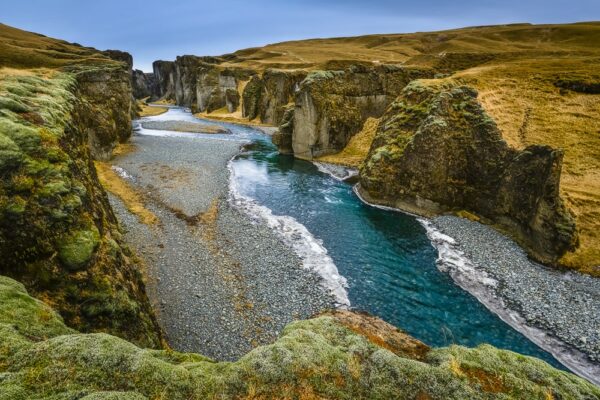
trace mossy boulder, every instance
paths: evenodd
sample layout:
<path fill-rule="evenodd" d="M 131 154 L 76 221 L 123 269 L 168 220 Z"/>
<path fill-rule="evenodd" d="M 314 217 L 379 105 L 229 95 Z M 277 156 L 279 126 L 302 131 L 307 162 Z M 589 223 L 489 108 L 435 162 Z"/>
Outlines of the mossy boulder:
<path fill-rule="evenodd" d="M 360 192 L 370 201 L 399 208 L 422 215 L 433 215 L 446 212 L 465 210 L 480 216 L 511 234 L 539 261 L 555 263 L 563 253 L 577 245 L 577 236 L 574 221 L 560 197 L 559 188 L 563 154 L 561 150 L 539 145 L 533 145 L 519 151 L 508 146 L 494 122 L 484 111 L 477 101 L 477 92 L 471 88 L 444 81 L 414 81 L 404 89 L 401 96 L 391 104 L 382 118 L 368 156 L 360 172 Z"/>
<path fill-rule="evenodd" d="M 142 349 L 122 339 L 106 334 L 76 334 L 63 327 L 56 314 L 40 319 L 40 312 L 48 307 L 27 296 L 20 284 L 5 278 L 0 280 L 0 299 L 17 294 L 28 310 L 14 315 L 23 327 L 36 326 L 34 331 L 13 329 L 14 317 L 4 315 L 0 304 L 0 329 L 11 329 L 11 333 L 0 336 L 2 355 L 0 359 L 0 398 L 79 399 L 235 399 L 246 398 L 413 399 L 417 398 L 438 399 L 591 399 L 600 397 L 600 389 L 568 372 L 556 370 L 543 361 L 484 345 L 471 349 L 459 346 L 431 349 L 392 326 L 374 317 L 350 312 L 333 312 L 310 320 L 293 322 L 286 327 L 277 341 L 270 345 L 257 348 L 235 362 L 215 362 L 198 354 Z M 28 336 L 45 327 L 51 332 L 47 337 Z"/>
<path fill-rule="evenodd" d="M 62 263 L 71 270 L 77 270 L 86 267 L 90 262 L 95 251 L 100 243 L 100 236 L 98 231 L 95 226 L 90 229 L 76 231 L 69 234 L 68 237 L 61 239 L 59 246 L 59 256 Z"/>

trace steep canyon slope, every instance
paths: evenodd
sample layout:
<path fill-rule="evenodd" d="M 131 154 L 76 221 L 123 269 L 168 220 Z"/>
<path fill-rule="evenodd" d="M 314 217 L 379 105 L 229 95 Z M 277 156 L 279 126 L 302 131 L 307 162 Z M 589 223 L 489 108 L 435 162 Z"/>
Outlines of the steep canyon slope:
<path fill-rule="evenodd" d="M 107 197 L 96 176 L 93 159 L 107 159 L 117 142 L 127 140 L 131 133 L 131 86 L 128 65 L 115 61 L 98 51 L 0 25 L 1 68 L 0 76 L 0 204 L 0 273 L 22 281 L 30 291 L 56 308 L 70 326 L 85 331 L 105 331 L 130 339 L 141 345 L 154 347 L 160 345 L 160 334 L 144 289 L 140 266 L 121 239 L 117 221 L 108 203 Z"/>

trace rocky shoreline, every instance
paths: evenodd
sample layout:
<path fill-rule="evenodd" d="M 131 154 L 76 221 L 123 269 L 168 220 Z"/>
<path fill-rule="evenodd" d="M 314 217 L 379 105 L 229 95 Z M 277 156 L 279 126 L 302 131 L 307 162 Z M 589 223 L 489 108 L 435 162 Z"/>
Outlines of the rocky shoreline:
<path fill-rule="evenodd" d="M 125 238 L 147 264 L 151 278 L 149 285 L 150 297 L 158 311 L 158 319 L 169 343 L 176 350 L 198 352 L 218 360 L 235 360 L 256 346 L 272 342 L 291 320 L 307 318 L 323 310 L 333 308 L 333 298 L 320 283 L 320 277 L 304 269 L 301 261 L 268 227 L 251 220 L 228 202 L 228 162 L 240 149 L 242 141 L 205 138 L 134 136 L 131 141 L 139 150 L 117 158 L 114 163 L 129 175 L 130 181 L 150 199 L 145 206 L 159 218 L 156 226 L 143 225 L 116 197 L 111 197 L 111 203 L 126 233 Z"/>
<path fill-rule="evenodd" d="M 600 345 L 600 282 L 593 277 L 572 271 L 565 271 L 544 266 L 530 259 L 522 248 L 511 239 L 489 226 L 470 220 L 449 215 L 443 215 L 430 219 L 420 219 L 433 245 L 438 251 L 438 267 L 452 277 L 456 284 L 470 293 L 505 322 L 526 336 L 571 369 L 594 383 L 599 385 L 600 368 L 599 355 Z M 355 187 L 354 192 L 361 201 L 370 206 L 405 213 L 401 209 L 369 203 Z"/>
<path fill-rule="evenodd" d="M 555 338 L 568 345 L 561 349 L 549 349 L 557 358 L 561 359 L 574 368 L 593 369 L 596 373 L 600 371 L 600 282 L 595 278 L 572 271 L 564 271 L 544 266 L 529 259 L 523 249 L 512 240 L 488 226 L 462 218 L 451 216 L 442 216 L 432 219 L 432 225 L 443 234 L 451 238 L 452 246 L 477 268 L 473 273 L 485 275 L 494 295 L 502 301 L 507 309 L 517 313 L 527 325 L 542 330 L 531 340 L 540 341 L 540 345 L 544 346 L 545 342 L 551 343 Z M 569 351 L 570 346 L 589 360 L 578 360 L 576 354 L 561 354 Z M 550 333 L 548 338 L 542 337 L 544 332 Z"/>

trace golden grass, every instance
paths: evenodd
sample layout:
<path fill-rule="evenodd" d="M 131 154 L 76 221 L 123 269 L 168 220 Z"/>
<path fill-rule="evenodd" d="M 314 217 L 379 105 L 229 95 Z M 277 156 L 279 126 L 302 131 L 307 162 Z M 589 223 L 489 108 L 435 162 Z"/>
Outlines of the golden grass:
<path fill-rule="evenodd" d="M 95 49 L 83 46 L 25 31 L 2 24 L 0 24 L 0 66 L 20 69 L 25 68 L 59 68 L 65 66 L 77 64 L 93 64 L 99 61 L 105 64 L 113 61 L 117 66 L 118 62 L 110 60 L 110 58 L 100 53 Z"/>
<path fill-rule="evenodd" d="M 112 168 L 110 164 L 105 162 L 95 161 L 96 170 L 100 181 L 104 188 L 119 198 L 130 212 L 137 216 L 140 222 L 149 225 L 155 224 L 159 222 L 157 216 L 145 207 L 143 199 L 139 193 L 125 180 L 118 175 Z"/>
<path fill-rule="evenodd" d="M 352 137 L 347 145 L 341 152 L 331 155 L 319 157 L 316 159 L 319 161 L 358 168 L 366 158 L 376 133 L 379 122 L 378 118 L 369 117 L 365 122 L 361 131 Z"/>
<path fill-rule="evenodd" d="M 239 109 L 232 113 L 229 113 L 226 107 L 224 107 L 210 113 L 202 112 L 194 114 L 195 117 L 222 122 L 226 122 L 234 124 L 246 125 L 259 126 L 269 127 L 273 127 L 273 125 L 262 123 L 257 119 L 253 120 L 243 117 L 240 109 Z"/>
<path fill-rule="evenodd" d="M 139 114 L 141 118 L 142 117 L 146 117 L 160 115 L 168 111 L 168 107 L 151 106 L 141 102 L 138 102 L 140 110 Z"/>
<path fill-rule="evenodd" d="M 553 85 L 558 78 L 580 77 L 600 83 L 600 57 L 546 57 L 540 58 L 513 60 L 474 68 L 458 73 L 454 77 L 479 89 L 479 99 L 487 112 L 495 119 L 506 141 L 513 147 L 522 148 L 532 144 L 545 144 L 564 150 L 564 162 L 561 180 L 561 193 L 567 205 L 574 213 L 580 236 L 580 246 L 576 251 L 565 255 L 561 261 L 563 265 L 596 275 L 600 275 L 600 198 L 600 95 L 584 94 L 561 90 Z"/>
<path fill-rule="evenodd" d="M 261 47 L 238 50 L 224 66 L 255 68 L 261 70 L 268 68 L 283 68 L 287 69 L 306 68 L 322 68 L 332 62 L 358 61 L 368 63 L 402 63 L 428 65 L 436 62 L 446 53 L 502 53 L 530 51 L 575 52 L 597 51 L 600 40 L 600 23 L 586 23 L 555 25 L 542 25 L 520 24 L 465 28 L 435 32 L 423 32 L 400 34 L 381 34 L 353 37 L 300 40 L 271 44 Z"/>

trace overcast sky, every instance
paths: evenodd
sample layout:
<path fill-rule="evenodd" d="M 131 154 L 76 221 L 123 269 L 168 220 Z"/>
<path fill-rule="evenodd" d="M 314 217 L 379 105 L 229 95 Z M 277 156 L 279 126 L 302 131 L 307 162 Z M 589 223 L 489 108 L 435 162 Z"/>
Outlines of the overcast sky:
<path fill-rule="evenodd" d="M 120 49 L 132 53 L 136 68 L 151 72 L 151 64 L 155 59 L 171 60 L 181 54 L 208 55 L 219 55 L 240 49 L 288 40 L 321 37 L 349 36 L 376 33 L 398 33 L 437 30 L 467 26 L 521 22 L 544 23 L 559 23 L 600 20 L 600 0 L 411 0 L 309 0 L 305 1 L 249 0 L 194 1 L 190 0 L 119 0 L 89 1 L 77 0 L 15 0 L 4 2 L 0 7 L 0 22 L 20 28 L 102 49 Z"/>

